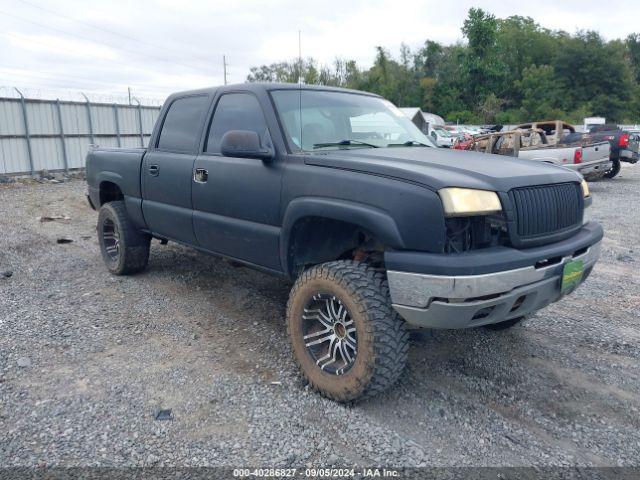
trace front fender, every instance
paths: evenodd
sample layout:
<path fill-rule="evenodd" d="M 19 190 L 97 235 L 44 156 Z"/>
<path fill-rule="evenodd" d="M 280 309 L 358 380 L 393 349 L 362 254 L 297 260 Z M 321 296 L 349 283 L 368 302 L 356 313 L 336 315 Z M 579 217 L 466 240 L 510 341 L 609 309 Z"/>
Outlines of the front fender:
<path fill-rule="evenodd" d="M 299 220 L 306 217 L 318 217 L 347 222 L 358 226 L 370 233 L 387 246 L 397 249 L 406 248 L 395 220 L 386 212 L 372 206 L 350 201 L 319 197 L 299 197 L 289 203 L 284 215 L 280 247 L 280 254 L 283 271 L 288 272 L 288 254 L 292 229 Z"/>

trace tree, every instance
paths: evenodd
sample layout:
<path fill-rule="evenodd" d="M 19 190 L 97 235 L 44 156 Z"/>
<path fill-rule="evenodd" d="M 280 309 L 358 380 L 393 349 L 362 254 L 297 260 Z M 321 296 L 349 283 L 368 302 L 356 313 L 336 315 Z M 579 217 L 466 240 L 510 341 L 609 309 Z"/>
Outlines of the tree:
<path fill-rule="evenodd" d="M 626 39 L 625 43 L 626 49 L 626 57 L 629 63 L 637 83 L 640 83 L 640 33 L 635 33 L 629 35 Z"/>
<path fill-rule="evenodd" d="M 481 9 L 471 8 L 462 28 L 462 32 L 468 41 L 468 50 L 463 59 L 464 72 L 467 77 L 467 103 L 478 106 L 488 94 L 497 92 L 500 84 L 504 66 L 496 55 L 496 47 L 498 27 L 498 23 L 495 17 Z"/>
<path fill-rule="evenodd" d="M 504 104 L 509 105 L 517 104 L 520 100 L 519 93 L 515 82 L 522 79 L 523 70 L 529 66 L 550 64 L 556 53 L 558 44 L 555 34 L 548 30 L 540 27 L 531 17 L 512 16 L 503 20 L 499 20 L 496 43 L 496 54 L 504 66 L 504 75 L 500 91 L 507 100 Z"/>
<path fill-rule="evenodd" d="M 356 61 L 336 59 L 333 66 L 333 70 L 328 66 L 319 64 L 312 57 L 301 61 L 298 59 L 250 68 L 250 73 L 246 80 L 250 82 L 264 82 L 297 83 L 301 77 L 304 84 L 312 84 L 347 87 L 357 85 L 361 74 L 355 62 Z"/>
<path fill-rule="evenodd" d="M 494 93 L 490 93 L 490 94 L 486 96 L 483 102 L 478 109 L 478 115 L 480 119 L 483 124 L 488 124 L 494 122 L 496 116 L 500 111 L 501 107 L 505 101 L 497 97 Z"/>
<path fill-rule="evenodd" d="M 521 105 L 521 109 L 523 118 L 540 120 L 547 119 L 553 119 L 563 116 L 559 108 L 561 101 L 561 93 L 560 88 L 556 80 L 553 67 L 546 65 L 537 66 L 531 65 L 523 69 L 522 80 L 516 82 L 516 87 L 522 100 Z"/>
<path fill-rule="evenodd" d="M 420 78 L 427 77 L 432 77 L 437 78 L 440 69 L 439 68 L 445 56 L 445 49 L 438 43 L 430 40 L 426 40 L 422 48 L 418 51 L 414 57 L 414 68 L 417 74 Z"/>
<path fill-rule="evenodd" d="M 305 83 L 341 86 L 378 93 L 400 106 L 418 107 L 438 114 L 451 121 L 482 123 L 519 123 L 525 121 L 560 118 L 576 122 L 589 115 L 601 115 L 612 121 L 637 123 L 640 119 L 640 34 L 629 35 L 625 40 L 606 41 L 596 32 L 587 31 L 574 34 L 546 29 L 529 17 L 517 16 L 499 19 L 479 8 L 471 8 L 461 30 L 468 43 L 445 45 L 428 39 L 415 53 L 406 45 L 402 44 L 397 59 L 383 46 L 375 47 L 375 59 L 371 68 L 361 69 L 354 60 L 336 59 L 333 65 L 322 65 L 311 58 L 281 62 L 251 68 L 247 81 L 296 82 L 301 77 Z"/>
<path fill-rule="evenodd" d="M 633 89 L 633 79 L 629 64 L 624 57 L 625 50 L 623 44 L 618 41 L 605 42 L 597 32 L 585 31 L 564 38 L 553 65 L 559 84 L 565 93 L 563 103 L 566 110 L 573 110 L 586 103 L 592 102 L 594 113 L 604 116 L 613 121 L 628 115 L 630 94 Z"/>

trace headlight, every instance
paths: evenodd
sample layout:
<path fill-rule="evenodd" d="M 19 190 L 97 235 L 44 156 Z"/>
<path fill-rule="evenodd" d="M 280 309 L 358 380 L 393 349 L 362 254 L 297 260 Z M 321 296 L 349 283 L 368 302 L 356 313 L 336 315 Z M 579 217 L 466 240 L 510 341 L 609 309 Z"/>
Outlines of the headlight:
<path fill-rule="evenodd" d="M 583 197 L 589 197 L 590 194 L 588 184 L 586 180 L 582 179 L 581 184 L 582 189 L 583 193 Z"/>
<path fill-rule="evenodd" d="M 438 193 L 442 202 L 446 216 L 470 216 L 480 214 L 486 214 L 498 212 L 502 210 L 500 201 L 496 192 L 483 190 L 450 187 L 439 190 Z"/>

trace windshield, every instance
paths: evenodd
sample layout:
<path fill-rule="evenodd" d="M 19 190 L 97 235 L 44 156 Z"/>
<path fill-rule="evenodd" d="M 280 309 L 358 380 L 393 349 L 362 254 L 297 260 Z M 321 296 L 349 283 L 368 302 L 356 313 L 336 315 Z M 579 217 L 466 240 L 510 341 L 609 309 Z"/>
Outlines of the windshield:
<path fill-rule="evenodd" d="M 277 90 L 271 92 L 278 114 L 290 147 L 294 151 L 319 151 L 345 149 L 408 146 L 425 146 L 434 147 L 433 142 L 425 135 L 398 109 L 390 102 L 381 98 L 358 94 L 340 92 L 300 89 L 302 90 Z"/>

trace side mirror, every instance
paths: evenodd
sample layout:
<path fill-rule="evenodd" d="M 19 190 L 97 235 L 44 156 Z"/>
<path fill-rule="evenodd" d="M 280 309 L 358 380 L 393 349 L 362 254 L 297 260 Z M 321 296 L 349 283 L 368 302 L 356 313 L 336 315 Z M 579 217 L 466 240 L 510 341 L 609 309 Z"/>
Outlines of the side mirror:
<path fill-rule="evenodd" d="M 229 130 L 222 136 L 220 148 L 222 155 L 230 157 L 245 158 L 254 158 L 267 161 L 273 159 L 274 153 L 272 148 L 266 148 L 261 145 L 260 139 L 257 133 L 253 131 L 241 130 Z"/>

